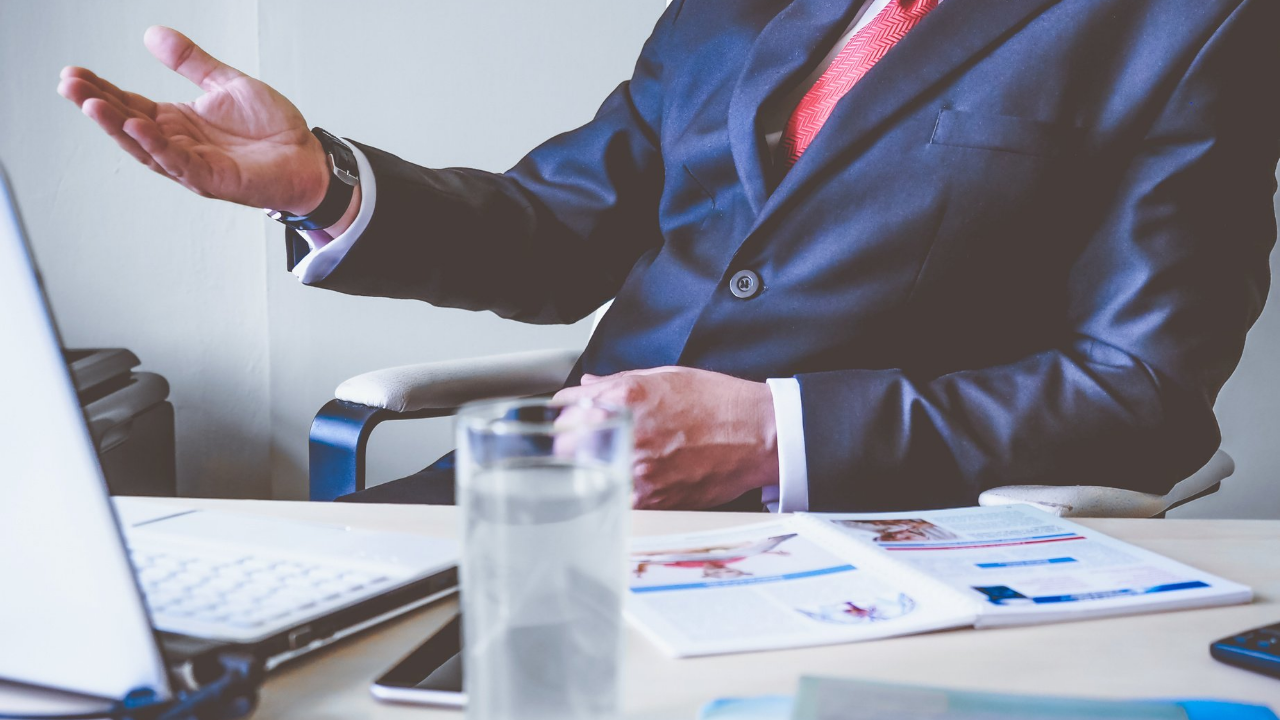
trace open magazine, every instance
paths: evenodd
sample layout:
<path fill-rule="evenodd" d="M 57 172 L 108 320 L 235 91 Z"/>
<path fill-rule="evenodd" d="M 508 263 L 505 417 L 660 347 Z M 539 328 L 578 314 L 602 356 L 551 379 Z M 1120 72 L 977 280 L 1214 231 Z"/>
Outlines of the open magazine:
<path fill-rule="evenodd" d="M 1249 602 L 1252 589 L 1214 576 L 1025 505 L 1006 506 L 873 514 L 800 514 L 764 523 L 710 532 L 636 539 L 632 545 L 627 613 L 667 653 L 679 657 L 869 640 L 957 627 L 996 627 Z"/>

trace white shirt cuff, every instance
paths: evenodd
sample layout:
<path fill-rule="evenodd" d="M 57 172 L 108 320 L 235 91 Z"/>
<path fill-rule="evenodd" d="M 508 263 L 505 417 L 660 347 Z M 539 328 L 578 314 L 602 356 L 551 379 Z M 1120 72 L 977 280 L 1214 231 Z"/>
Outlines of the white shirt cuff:
<path fill-rule="evenodd" d="M 367 159 L 360 149 L 349 144 L 355 157 L 360 178 L 361 202 L 357 215 L 350 227 L 337 237 L 327 241 L 317 233 L 300 233 L 311 248 L 310 252 L 297 263 L 292 272 L 305 284 L 319 282 L 329 275 L 341 261 L 367 227 L 373 214 L 376 200 L 376 184 L 374 175 Z"/>
<path fill-rule="evenodd" d="M 800 512 L 809 510 L 808 491 L 807 462 L 804 438 L 802 404 L 799 382 L 793 378 L 766 380 L 774 403 L 779 469 L 779 485 L 763 488 L 762 499 L 771 512 Z"/>

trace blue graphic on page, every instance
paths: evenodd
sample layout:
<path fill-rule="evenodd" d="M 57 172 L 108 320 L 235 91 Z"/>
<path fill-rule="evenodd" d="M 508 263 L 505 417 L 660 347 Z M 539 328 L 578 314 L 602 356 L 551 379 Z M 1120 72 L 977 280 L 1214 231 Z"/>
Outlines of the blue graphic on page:
<path fill-rule="evenodd" d="M 1077 562 L 1076 558 L 1066 557 L 1060 557 L 1056 558 L 1038 559 L 1017 561 L 1001 562 L 976 563 L 976 567 L 983 569 L 991 569 L 1021 567 L 1054 564 L 1070 563 Z"/>
<path fill-rule="evenodd" d="M 985 595 L 990 603 L 997 605 L 1026 604 L 1048 604 L 1106 599 L 1118 597 L 1133 596 L 1210 587 L 1207 583 L 1200 581 L 1189 581 L 1177 583 L 1166 584 L 1140 589 L 1128 588 L 1051 596 L 1027 596 L 1007 586 L 976 586 L 972 588 Z"/>
<path fill-rule="evenodd" d="M 719 587 L 776 582 L 831 574 L 852 571 L 856 569 L 853 565 L 838 566 L 800 572 L 762 577 L 749 577 L 724 580 L 655 586 L 632 587 L 632 592 L 641 593 L 713 587 Z"/>

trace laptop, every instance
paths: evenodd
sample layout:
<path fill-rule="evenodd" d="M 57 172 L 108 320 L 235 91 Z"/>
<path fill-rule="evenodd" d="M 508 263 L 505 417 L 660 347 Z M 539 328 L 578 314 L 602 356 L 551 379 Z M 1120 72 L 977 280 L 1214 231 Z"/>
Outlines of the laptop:
<path fill-rule="evenodd" d="M 454 541 L 186 507 L 153 500 L 109 497 L 93 441 L 62 354 L 62 348 L 7 179 L 0 166 L 0 634 L 0 679 L 115 700 L 138 688 L 150 688 L 163 699 L 191 686 L 194 664 L 228 648 L 251 652 L 270 668 L 456 591 L 459 548 Z"/>

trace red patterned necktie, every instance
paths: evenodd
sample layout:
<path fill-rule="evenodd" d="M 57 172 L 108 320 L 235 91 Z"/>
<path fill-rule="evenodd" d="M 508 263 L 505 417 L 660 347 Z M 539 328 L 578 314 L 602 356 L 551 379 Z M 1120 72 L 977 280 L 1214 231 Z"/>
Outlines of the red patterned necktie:
<path fill-rule="evenodd" d="M 848 42 L 800 101 L 787 122 L 778 151 L 786 167 L 790 168 L 805 151 L 830 115 L 839 100 L 899 41 L 926 15 L 938 5 L 939 0 L 892 0 L 866 25 L 851 37 Z"/>

